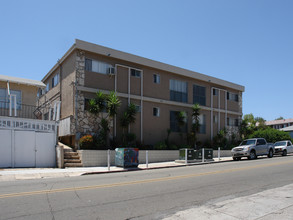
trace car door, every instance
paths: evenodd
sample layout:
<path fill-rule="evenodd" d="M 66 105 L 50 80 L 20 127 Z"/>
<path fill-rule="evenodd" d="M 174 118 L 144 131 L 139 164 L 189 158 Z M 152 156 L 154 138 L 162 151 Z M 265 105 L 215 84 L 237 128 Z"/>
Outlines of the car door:
<path fill-rule="evenodd" d="M 287 151 L 288 153 L 292 153 L 293 151 L 293 146 L 290 140 L 289 142 L 288 140 L 287 145 Z"/>
<path fill-rule="evenodd" d="M 267 145 L 265 140 L 264 139 L 260 139 L 258 140 L 259 142 L 259 152 L 260 150 L 259 155 L 266 155 L 268 153 L 267 149 Z"/>
<path fill-rule="evenodd" d="M 263 153 L 263 147 L 262 146 L 261 139 L 258 139 L 256 143 L 255 150 L 256 148 L 256 154 L 258 155 L 262 155 Z"/>

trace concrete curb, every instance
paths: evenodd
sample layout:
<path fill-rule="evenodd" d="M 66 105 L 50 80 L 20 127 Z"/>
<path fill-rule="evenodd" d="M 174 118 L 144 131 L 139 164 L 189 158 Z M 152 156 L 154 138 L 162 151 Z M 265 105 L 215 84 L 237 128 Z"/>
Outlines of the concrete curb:
<path fill-rule="evenodd" d="M 204 162 L 196 163 L 181 164 L 176 165 L 162 166 L 157 167 L 141 168 L 130 168 L 121 170 L 103 171 L 92 172 L 88 172 L 81 174 L 81 176 L 86 175 L 104 174 L 117 173 L 124 172 L 135 171 L 152 170 L 158 169 L 171 168 L 181 167 L 192 166 L 200 165 L 213 164 L 228 162 L 232 162 L 233 160 L 232 158 L 231 160 L 215 161 Z"/>

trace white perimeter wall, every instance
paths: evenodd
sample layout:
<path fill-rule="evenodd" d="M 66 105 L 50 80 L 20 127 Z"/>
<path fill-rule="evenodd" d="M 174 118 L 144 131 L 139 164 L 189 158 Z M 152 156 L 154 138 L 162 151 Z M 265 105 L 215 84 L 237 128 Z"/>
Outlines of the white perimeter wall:
<path fill-rule="evenodd" d="M 79 150 L 78 152 L 82 161 L 84 167 L 105 166 L 107 166 L 107 150 Z M 174 161 L 179 159 L 179 151 L 175 150 L 150 150 L 148 151 L 149 163 Z M 139 153 L 139 163 L 143 165 L 146 161 L 146 151 L 144 150 L 140 150 Z M 229 150 L 224 150 L 226 151 L 221 151 L 221 157 L 231 157 L 231 151 Z M 113 149 L 110 154 L 111 161 L 111 165 L 115 165 L 115 152 Z M 213 154 L 214 158 L 218 158 L 218 151 L 214 149 Z"/>

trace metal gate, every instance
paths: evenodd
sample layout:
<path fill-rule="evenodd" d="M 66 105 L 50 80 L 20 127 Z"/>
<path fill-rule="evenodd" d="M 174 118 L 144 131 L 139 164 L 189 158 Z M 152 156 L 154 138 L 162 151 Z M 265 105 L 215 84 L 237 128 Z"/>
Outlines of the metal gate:
<path fill-rule="evenodd" d="M 57 125 L 56 122 L 50 121 L 46 121 L 26 119 L 20 119 L 5 117 L 0 117 L 0 167 L 56 167 L 56 153 L 55 153 Z"/>

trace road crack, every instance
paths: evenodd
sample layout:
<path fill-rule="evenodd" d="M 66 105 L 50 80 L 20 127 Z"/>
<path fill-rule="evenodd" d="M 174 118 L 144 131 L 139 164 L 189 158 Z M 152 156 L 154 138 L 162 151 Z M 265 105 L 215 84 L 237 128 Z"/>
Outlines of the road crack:
<path fill-rule="evenodd" d="M 55 220 L 55 218 L 52 205 L 49 198 L 49 194 L 47 193 L 46 192 L 46 196 L 50 211 L 50 212 L 52 216 L 52 220 Z M 55 184 L 56 183 L 53 183 L 50 189 L 50 191 L 51 191 L 53 187 Z"/>

